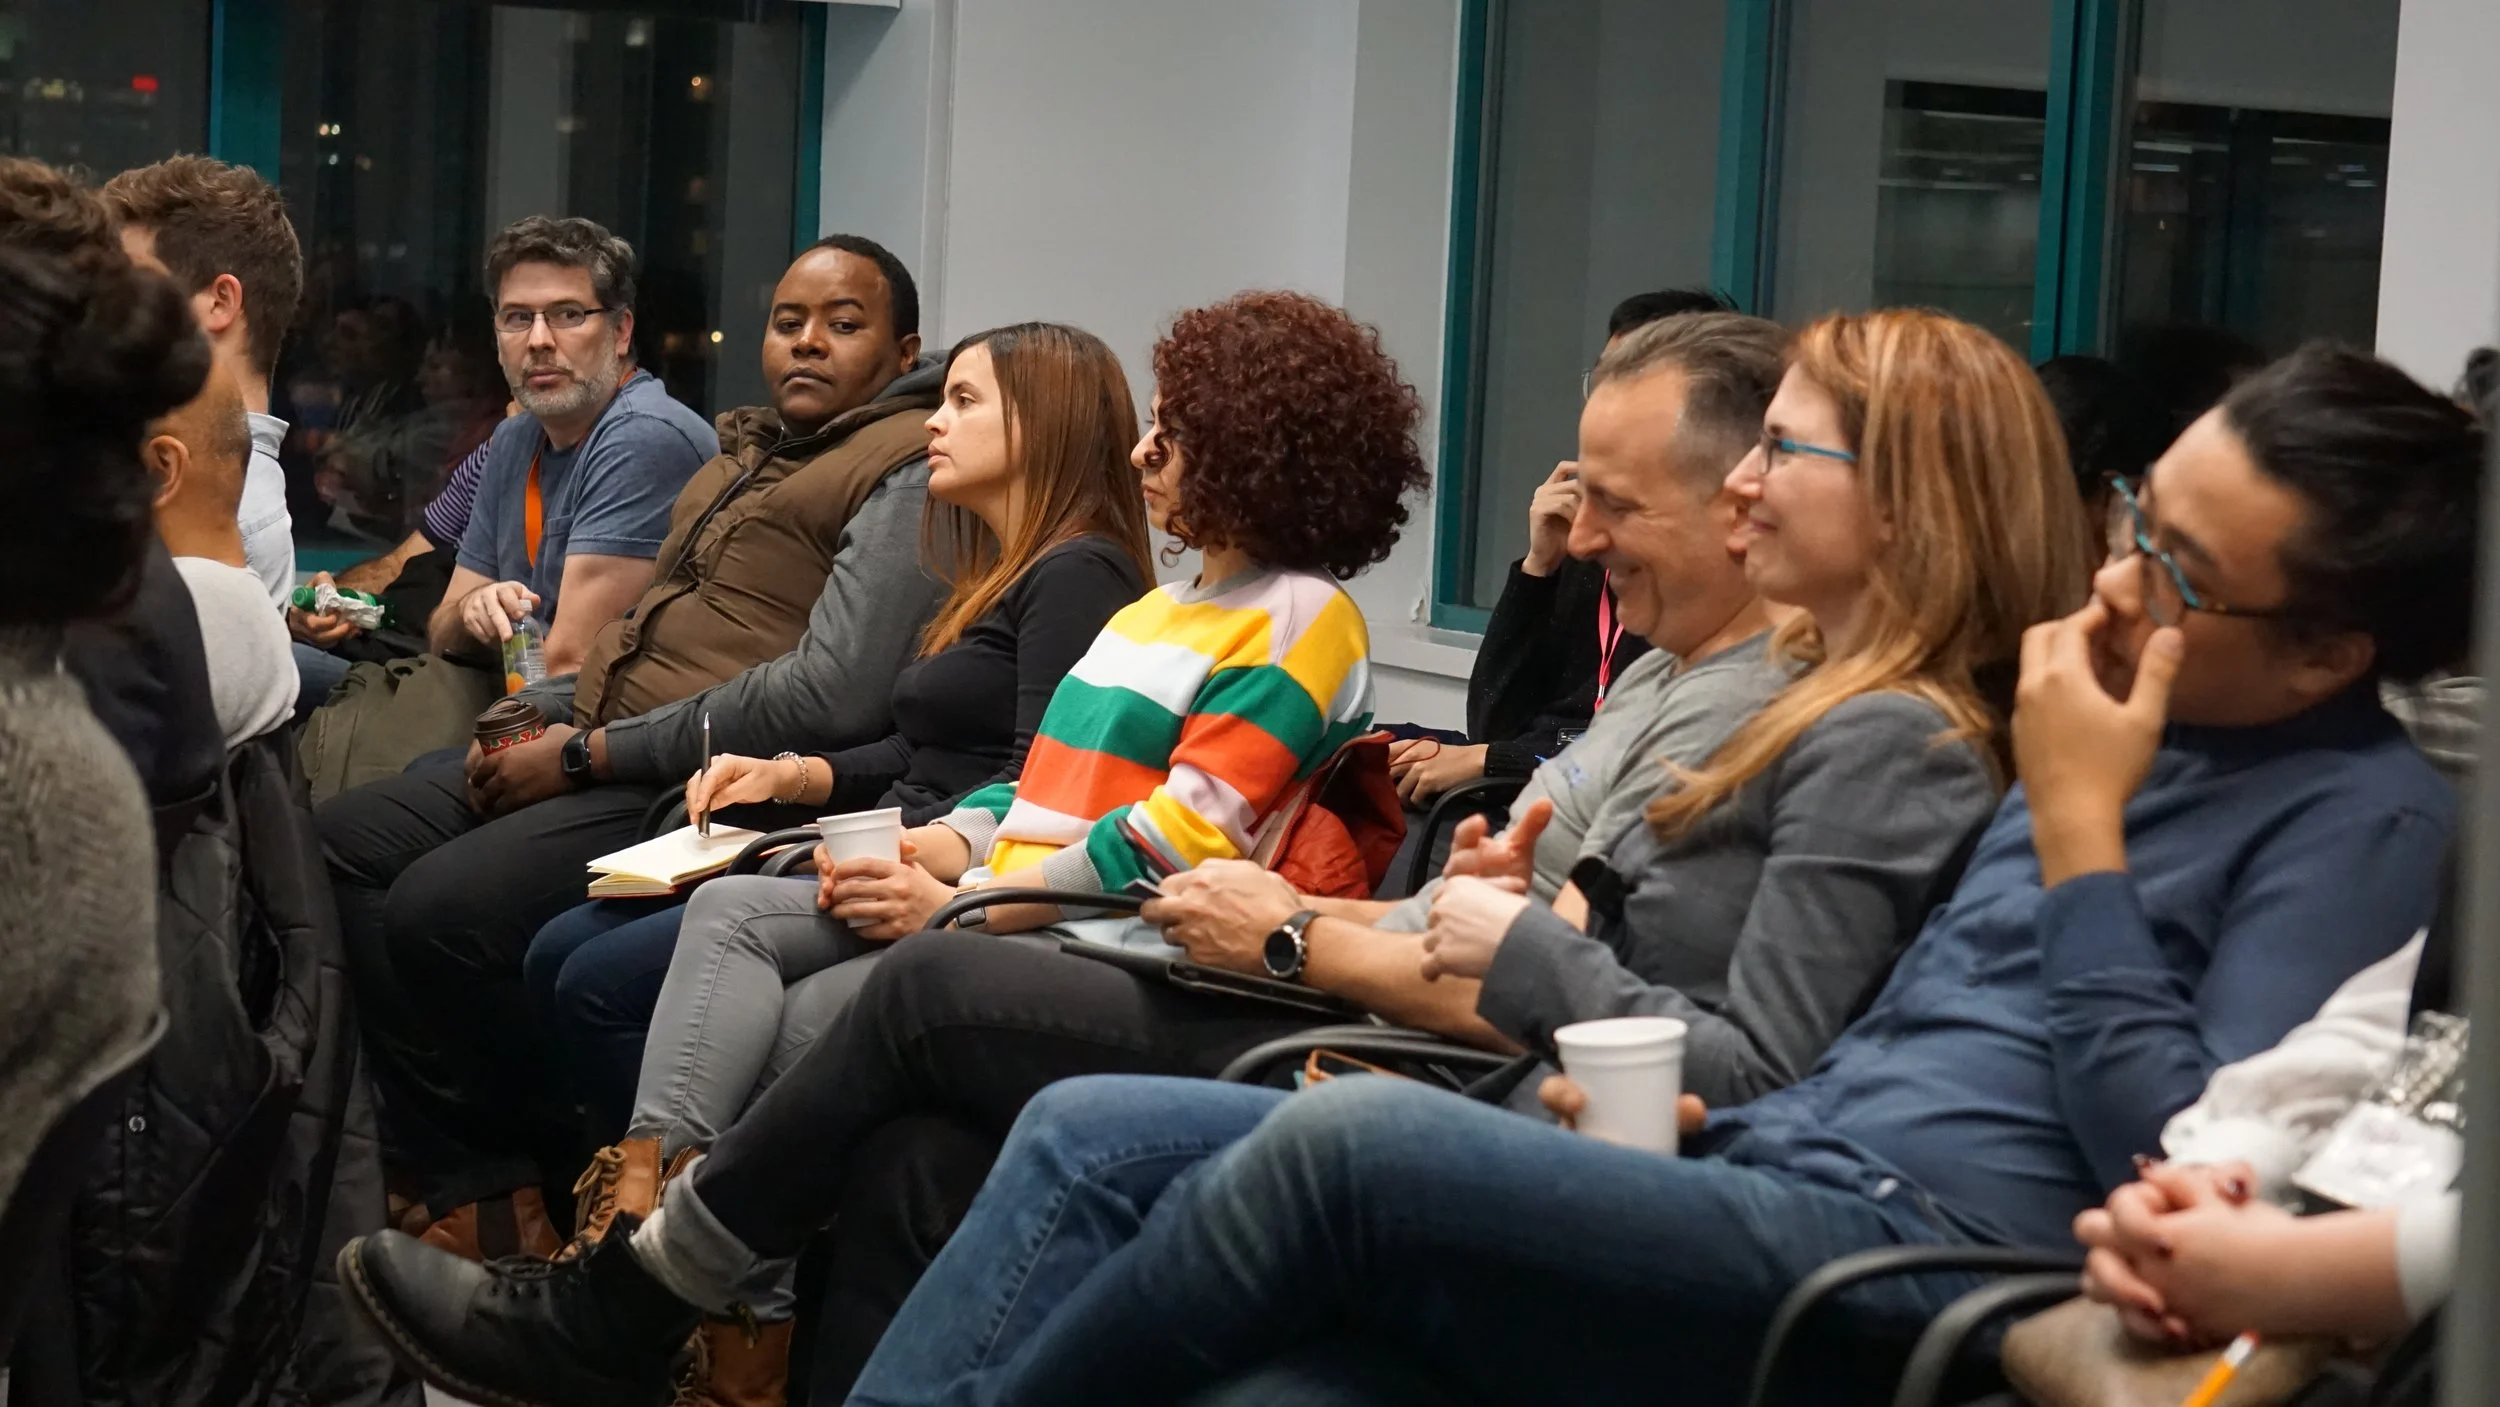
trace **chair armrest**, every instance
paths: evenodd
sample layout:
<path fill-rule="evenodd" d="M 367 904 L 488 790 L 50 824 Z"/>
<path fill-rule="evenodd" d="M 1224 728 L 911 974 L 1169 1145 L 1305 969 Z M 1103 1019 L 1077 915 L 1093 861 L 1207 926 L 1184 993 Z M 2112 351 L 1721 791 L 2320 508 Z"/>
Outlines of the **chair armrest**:
<path fill-rule="evenodd" d="M 764 872 L 766 857 L 796 846 L 812 846 L 821 840 L 821 833 L 813 825 L 775 831 L 759 836 L 745 845 L 723 873 L 727 875 L 752 875 Z"/>
<path fill-rule="evenodd" d="M 1431 877 L 1431 858 L 1435 842 L 1445 827 L 1452 828 L 1466 815 L 1480 813 L 1506 805 L 1524 788 L 1525 778 L 1479 778 L 1451 788 L 1437 797 L 1424 818 L 1422 833 L 1410 855 L 1402 893 L 1412 895 Z"/>
<path fill-rule="evenodd" d="M 1222 1082 L 1251 1083 L 1260 1082 L 1279 1065 L 1304 1058 L 1313 1050 L 1328 1049 L 1355 1057 L 1411 1060 L 1481 1071 L 1499 1070 L 1517 1057 L 1460 1044 L 1421 1031 L 1375 1024 L 1354 1024 L 1314 1028 L 1282 1036 L 1256 1045 L 1230 1062 L 1217 1077 Z"/>
<path fill-rule="evenodd" d="M 637 834 L 639 840 L 653 839 L 676 828 L 677 824 L 684 821 L 685 786 L 681 783 L 666 789 L 657 795 L 644 812 Z"/>
<path fill-rule="evenodd" d="M 2045 1307 L 2073 1298 L 2079 1289 L 2077 1273 L 2016 1275 L 1963 1295 L 1937 1316 L 1922 1333 L 1905 1366 L 1894 1399 L 1894 1407 L 1933 1407 L 1944 1390 L 1946 1379 L 1972 1335 L 2003 1315 Z"/>
<path fill-rule="evenodd" d="M 931 929 L 948 927 L 963 914 L 1001 904 L 1038 904 L 1133 914 L 1142 907 L 1143 900 L 1134 895 L 1093 893 L 1035 888 L 984 887 L 961 892 L 932 915 L 928 925 Z"/>
<path fill-rule="evenodd" d="M 1815 1270 L 1796 1285 L 1776 1310 L 1765 1333 L 1748 1399 L 1752 1407 L 1765 1407 L 1789 1339 L 1809 1312 L 1841 1291 L 1868 1280 L 1903 1275 L 1948 1271 L 2007 1274 L 2079 1273 L 2084 1259 L 2081 1251 L 2045 1251 L 2027 1248 L 1962 1245 L 1905 1245 L 1880 1248 L 1841 1257 Z"/>
<path fill-rule="evenodd" d="M 761 862 L 758 873 L 767 877 L 787 877 L 804 866 L 811 866 L 818 847 L 812 844 L 802 843 L 792 845 L 769 856 Z"/>

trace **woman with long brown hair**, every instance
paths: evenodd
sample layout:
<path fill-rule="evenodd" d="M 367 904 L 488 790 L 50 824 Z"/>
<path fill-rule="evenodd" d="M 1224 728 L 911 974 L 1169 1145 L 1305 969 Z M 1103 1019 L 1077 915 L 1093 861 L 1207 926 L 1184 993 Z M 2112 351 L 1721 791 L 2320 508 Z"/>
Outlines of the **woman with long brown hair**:
<path fill-rule="evenodd" d="M 832 755 L 722 756 L 688 782 L 689 814 L 757 802 L 802 803 L 823 814 L 898 807 L 907 826 L 945 814 L 962 795 L 1015 779 L 1051 694 L 1112 615 L 1147 589 L 1152 573 L 1144 516 L 1127 456 L 1138 431 L 1129 385 L 1113 352 L 1091 334 L 1058 324 L 1027 323 L 975 334 L 953 349 L 938 410 L 930 416 L 929 509 L 923 521 L 924 555 L 951 587 L 893 688 L 894 734 Z M 579 1189 L 592 1204 L 611 1200 L 617 1180 L 656 1177 L 660 1145 L 703 1147 L 852 995 L 879 947 L 821 909 L 816 878 L 719 878 L 658 913 L 635 901 L 586 903 L 543 928 L 524 965 L 533 992 L 558 1030 L 603 1151 Z"/>

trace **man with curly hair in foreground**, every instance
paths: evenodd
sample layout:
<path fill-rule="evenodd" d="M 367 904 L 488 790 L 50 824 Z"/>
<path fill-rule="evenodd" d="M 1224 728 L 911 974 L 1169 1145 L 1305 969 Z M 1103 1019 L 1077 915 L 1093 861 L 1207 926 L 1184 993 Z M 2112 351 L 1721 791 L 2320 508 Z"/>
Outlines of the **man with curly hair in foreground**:
<path fill-rule="evenodd" d="M 1371 717 L 1363 616 L 1337 583 L 1386 557 L 1426 476 L 1414 438 L 1420 403 L 1368 327 L 1302 294 L 1252 293 L 1182 314 L 1154 350 L 1155 418 L 1132 454 L 1154 526 L 1201 554 L 1196 579 L 1160 587 L 1115 616 L 1055 694 L 1017 782 L 973 793 L 949 817 L 909 833 L 916 864 L 847 861 L 826 879 L 836 902 L 876 899 L 926 919 L 960 887 L 987 884 L 1113 893 L 1130 882 L 1248 853 L 1261 822 Z M 480 1401 L 658 1401 L 673 1350 L 702 1315 L 764 1300 L 818 1227 L 910 1242 L 922 1227 L 863 1225 L 897 1213 L 845 1198 L 881 1130 L 937 1112 L 954 1116 L 985 1164 L 1022 1105 L 1052 1080 L 1105 1070 L 1211 1074 L 1250 1045 L 1309 1023 L 1281 1011 L 1181 991 L 1059 949 L 991 933 L 930 930 L 899 939 L 845 1012 L 668 1193 L 646 1224 L 621 1215 L 587 1254 L 551 1267 L 502 1262 L 479 1266 L 390 1241 L 342 1262 L 366 1305 L 404 1355 L 442 1388 Z M 986 913 L 993 930 L 1027 929 L 1062 919 L 1057 910 L 1005 905 Z"/>

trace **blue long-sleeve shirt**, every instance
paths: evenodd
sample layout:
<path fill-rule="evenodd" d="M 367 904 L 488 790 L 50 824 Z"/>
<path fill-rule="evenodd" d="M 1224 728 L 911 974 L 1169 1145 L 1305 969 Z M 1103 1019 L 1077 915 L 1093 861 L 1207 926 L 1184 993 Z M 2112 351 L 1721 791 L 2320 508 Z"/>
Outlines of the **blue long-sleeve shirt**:
<path fill-rule="evenodd" d="M 2070 1247 L 2072 1217 L 2133 1176 L 2132 1155 L 2157 1154 L 2164 1121 L 2194 1100 L 2216 1068 L 2268 1048 L 2318 1009 L 2345 978 L 2400 946 L 2431 917 L 2455 817 L 2455 796 L 2368 693 L 2357 690 L 2280 724 L 2244 729 L 2171 728 L 2152 772 L 2124 813 L 2128 871 L 2083 876 L 2044 892 L 2023 789 L 2009 792 L 1954 896 L 1909 948 L 1876 1004 L 1838 1040 L 1804 1082 L 1714 1117 L 1702 1149 L 1879 1197 L 1921 1196 L 1948 1225 L 1984 1241 Z"/>

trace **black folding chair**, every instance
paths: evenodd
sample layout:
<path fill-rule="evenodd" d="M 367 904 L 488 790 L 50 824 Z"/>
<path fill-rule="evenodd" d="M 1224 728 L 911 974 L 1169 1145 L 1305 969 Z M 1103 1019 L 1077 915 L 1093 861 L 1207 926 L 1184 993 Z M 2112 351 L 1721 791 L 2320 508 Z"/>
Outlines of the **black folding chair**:
<path fill-rule="evenodd" d="M 1775 1312 L 1763 1340 L 1748 1400 L 1752 1407 L 1767 1407 L 1792 1341 L 1808 1316 L 1844 1291 L 1871 1280 L 1907 1275 L 1959 1272 L 2009 1277 L 1962 1297 L 1931 1321 L 1913 1346 L 1894 1398 L 1895 1407 L 1928 1407 L 1937 1401 L 1972 1334 L 2003 1316 L 2070 1298 L 2076 1291 L 2083 1258 L 2080 1251 L 1961 1245 L 1890 1246 L 1839 1258 L 1810 1274 L 1789 1293 Z"/>

